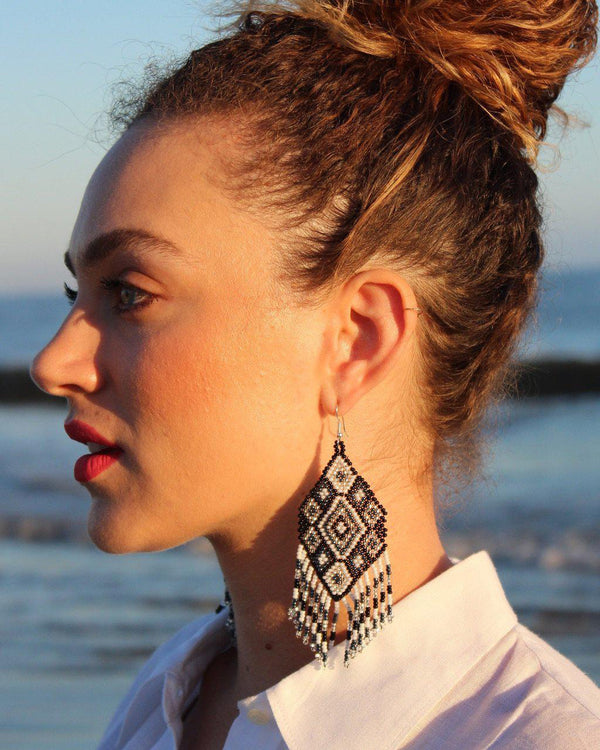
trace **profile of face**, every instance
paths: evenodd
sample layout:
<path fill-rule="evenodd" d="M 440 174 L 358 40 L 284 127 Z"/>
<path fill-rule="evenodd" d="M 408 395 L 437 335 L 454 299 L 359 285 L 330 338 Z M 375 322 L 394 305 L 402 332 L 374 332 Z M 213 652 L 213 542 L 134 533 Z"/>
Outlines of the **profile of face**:
<path fill-rule="evenodd" d="M 176 546 L 200 535 L 223 534 L 234 524 L 248 529 L 248 539 L 297 490 L 311 461 L 324 414 L 319 410 L 320 352 L 324 322 L 322 311 L 293 306 L 274 279 L 279 238 L 256 218 L 238 207 L 217 185 L 223 167 L 216 153 L 226 147 L 218 127 L 160 127 L 139 123 L 125 133 L 102 160 L 87 187 L 65 259 L 77 278 L 77 296 L 59 331 L 33 361 L 30 376 L 48 393 L 67 398 L 69 411 L 66 422 L 81 421 L 121 449 L 116 461 L 83 482 L 92 499 L 88 525 L 89 536 L 100 549 L 112 552 L 150 551 Z"/>

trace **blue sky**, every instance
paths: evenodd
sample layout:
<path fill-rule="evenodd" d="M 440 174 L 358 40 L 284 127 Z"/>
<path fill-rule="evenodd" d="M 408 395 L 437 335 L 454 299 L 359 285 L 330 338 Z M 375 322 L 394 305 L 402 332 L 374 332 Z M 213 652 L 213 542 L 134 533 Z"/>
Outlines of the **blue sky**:
<path fill-rule="evenodd" d="M 108 144 L 97 142 L 102 136 L 102 115 L 111 103 L 111 83 L 137 76 L 149 56 L 181 55 L 209 40 L 212 21 L 203 9 L 215 7 L 210 1 L 163 0 L 159 3 L 140 0 L 82 2 L 78 0 L 22 0 L 4 11 L 0 42 L 1 68 L 4 73 L 3 91 L 1 185 L 0 291 L 59 290 L 67 275 L 61 263 L 85 185 Z M 549 267 L 561 269 L 600 265 L 598 235 L 600 227 L 600 65 L 597 59 L 568 84 L 560 101 L 566 109 L 592 125 L 587 129 L 572 129 L 560 144 L 561 162 L 557 171 L 542 177 L 546 210 L 546 235 Z"/>

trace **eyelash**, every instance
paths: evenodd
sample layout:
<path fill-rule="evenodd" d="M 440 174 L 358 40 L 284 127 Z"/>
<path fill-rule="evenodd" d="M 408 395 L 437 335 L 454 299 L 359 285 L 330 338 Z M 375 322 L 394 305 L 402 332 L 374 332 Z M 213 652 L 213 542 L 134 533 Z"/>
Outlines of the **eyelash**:
<path fill-rule="evenodd" d="M 155 296 L 133 285 L 124 282 L 118 279 L 102 277 L 99 284 L 105 289 L 109 291 L 120 290 L 127 290 L 135 292 L 144 296 L 144 300 L 133 305 L 123 307 L 120 303 L 114 304 L 113 309 L 120 314 L 125 314 L 130 312 L 134 312 L 150 304 L 156 300 Z M 73 305 L 77 297 L 77 291 L 69 287 L 65 281 L 64 286 L 64 291 L 68 301 L 69 305 Z"/>

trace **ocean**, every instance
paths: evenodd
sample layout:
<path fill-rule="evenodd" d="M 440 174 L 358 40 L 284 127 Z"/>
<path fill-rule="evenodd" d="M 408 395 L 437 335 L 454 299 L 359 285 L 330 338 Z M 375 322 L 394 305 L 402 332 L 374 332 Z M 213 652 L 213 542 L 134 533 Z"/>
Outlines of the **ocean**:
<path fill-rule="evenodd" d="M 209 544 L 203 539 L 167 552 L 117 556 L 106 555 L 90 544 L 85 531 L 89 495 L 72 478 L 72 465 L 81 450 L 65 436 L 62 426 L 67 409 L 61 406 L 0 404 L 0 663 L 0 746 L 20 750 L 64 750 L 94 748 L 120 698 L 151 651 L 186 622 L 215 607 L 223 592 L 223 579 Z M 499 409 L 485 475 L 455 507 L 440 531 L 449 554 L 463 557 L 482 548 L 489 550 L 509 598 L 521 621 L 556 647 L 600 685 L 600 395 L 582 394 L 575 396 L 506 401 Z M 563 271 L 545 276 L 538 320 L 521 349 L 527 357 L 600 360 L 600 271 Z M 0 297 L 0 368 L 27 364 L 35 352 L 53 335 L 68 307 L 60 296 L 13 295 Z"/>

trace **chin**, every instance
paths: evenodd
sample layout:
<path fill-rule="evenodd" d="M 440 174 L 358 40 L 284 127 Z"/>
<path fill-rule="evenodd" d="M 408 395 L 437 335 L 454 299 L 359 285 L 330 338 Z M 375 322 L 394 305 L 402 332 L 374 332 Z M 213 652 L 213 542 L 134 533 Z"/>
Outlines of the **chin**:
<path fill-rule="evenodd" d="M 101 551 L 114 555 L 147 552 L 156 552 L 169 549 L 184 544 L 187 540 L 173 539 L 164 538 L 164 530 L 162 535 L 158 536 L 155 529 L 147 529 L 136 519 L 120 517 L 109 509 L 105 508 L 99 502 L 93 502 L 88 518 L 87 529 L 88 535 L 93 544 Z"/>
<path fill-rule="evenodd" d="M 93 544 L 100 550 L 106 553 L 118 555 L 143 551 L 130 535 L 108 527 L 104 524 L 99 524 L 90 518 L 87 526 L 88 535 Z"/>
<path fill-rule="evenodd" d="M 88 536 L 94 545 L 103 552 L 114 554 L 123 554 L 146 551 L 147 546 L 140 532 L 142 531 L 139 525 L 122 518 L 115 517 L 114 509 L 103 508 L 101 502 L 94 501 L 89 513 L 87 525 Z"/>

